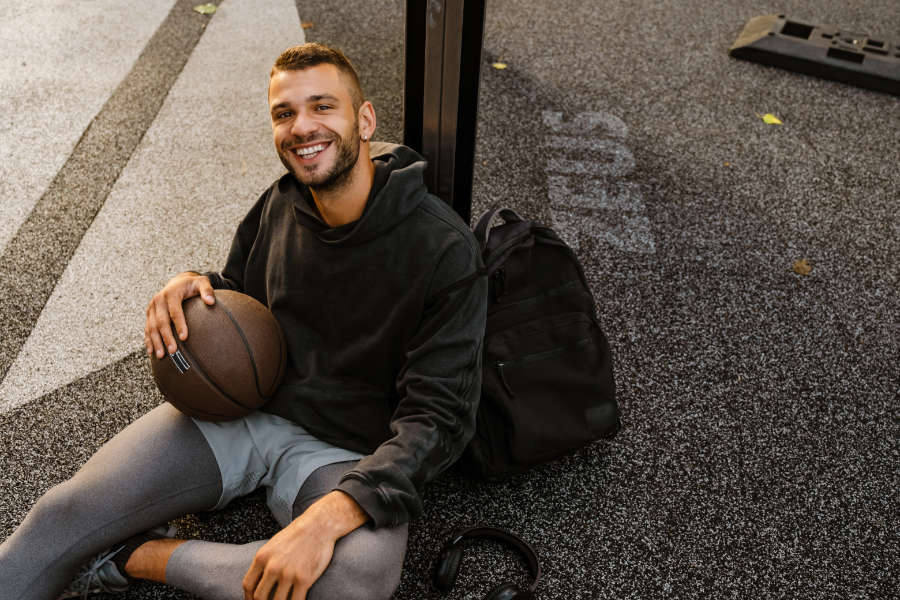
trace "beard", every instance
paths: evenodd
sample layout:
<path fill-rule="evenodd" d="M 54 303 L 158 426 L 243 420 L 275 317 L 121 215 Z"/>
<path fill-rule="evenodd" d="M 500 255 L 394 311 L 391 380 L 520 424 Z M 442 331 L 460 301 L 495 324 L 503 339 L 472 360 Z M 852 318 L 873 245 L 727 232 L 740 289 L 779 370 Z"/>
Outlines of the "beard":
<path fill-rule="evenodd" d="M 303 168 L 296 169 L 291 164 L 286 154 L 291 151 L 283 149 L 279 152 L 279 157 L 284 166 L 294 175 L 296 179 L 310 188 L 317 191 L 333 191 L 341 188 L 346 184 L 352 171 L 358 160 L 359 154 L 360 139 L 358 131 L 358 122 L 355 122 L 350 134 L 346 139 L 336 133 L 326 137 L 312 136 L 308 139 L 296 138 L 282 145 L 303 144 L 319 141 L 331 141 L 336 151 L 336 158 L 331 167 L 324 172 L 308 171 Z"/>

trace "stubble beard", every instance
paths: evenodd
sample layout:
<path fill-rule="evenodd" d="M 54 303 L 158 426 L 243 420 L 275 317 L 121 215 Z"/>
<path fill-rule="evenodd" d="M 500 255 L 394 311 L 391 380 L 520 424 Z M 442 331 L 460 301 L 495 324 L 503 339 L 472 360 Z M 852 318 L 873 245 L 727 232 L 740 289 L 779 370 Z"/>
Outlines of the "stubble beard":
<path fill-rule="evenodd" d="M 279 153 L 279 157 L 284 166 L 294 175 L 296 179 L 316 192 L 331 192 L 338 190 L 346 185 L 354 167 L 358 161 L 360 142 L 358 122 L 353 125 L 349 138 L 342 138 L 336 133 L 329 139 L 294 140 L 290 143 L 306 143 L 314 141 L 331 141 L 337 151 L 336 159 L 331 169 L 321 175 L 317 176 L 303 172 L 303 169 L 295 169 L 285 155 L 290 150 L 283 150 Z"/>

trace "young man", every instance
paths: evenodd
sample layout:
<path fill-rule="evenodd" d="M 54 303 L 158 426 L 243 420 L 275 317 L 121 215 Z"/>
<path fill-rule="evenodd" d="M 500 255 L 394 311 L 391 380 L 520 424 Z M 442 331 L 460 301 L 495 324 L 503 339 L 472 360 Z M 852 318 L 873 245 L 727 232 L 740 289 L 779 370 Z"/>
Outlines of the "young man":
<path fill-rule="evenodd" d="M 96 591 L 124 591 L 132 577 L 166 582 L 207 599 L 388 599 L 398 584 L 406 546 L 407 522 L 421 512 L 420 488 L 459 457 L 472 434 L 480 386 L 480 364 L 487 295 L 485 278 L 472 276 L 481 267 L 477 244 L 465 225 L 445 203 L 427 193 L 423 181 L 424 159 L 406 147 L 369 142 L 376 126 L 374 107 L 363 99 L 355 71 L 341 53 L 316 43 L 286 49 L 272 68 L 268 95 L 275 148 L 288 172 L 263 193 L 238 228 L 222 273 L 184 273 L 173 278 L 149 303 L 145 331 L 146 350 L 161 358 L 176 348 L 171 326 L 182 340 L 189 335 L 181 308 L 182 300 L 199 294 L 211 306 L 215 289 L 235 289 L 254 296 L 269 307 L 283 327 L 288 344 L 288 366 L 282 386 L 263 410 L 236 421 L 213 423 L 190 419 L 164 403 L 128 427 L 98 451 L 72 479 L 52 489 L 38 502 L 15 533 L 0 546 L 0 600 L 53 600 L 76 577 L 62 597 Z M 268 505 L 283 528 L 270 540 L 234 545 L 172 539 L 156 526 L 187 513 L 216 508 L 261 486 L 268 488 Z"/>

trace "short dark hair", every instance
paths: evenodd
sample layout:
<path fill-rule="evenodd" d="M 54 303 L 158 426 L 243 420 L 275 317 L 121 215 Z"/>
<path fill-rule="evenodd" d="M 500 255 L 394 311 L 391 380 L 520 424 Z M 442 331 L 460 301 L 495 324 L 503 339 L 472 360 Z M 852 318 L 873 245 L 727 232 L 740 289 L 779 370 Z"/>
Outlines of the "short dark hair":
<path fill-rule="evenodd" d="M 315 42 L 311 42 L 286 49 L 276 60 L 270 73 L 270 78 L 278 71 L 303 70 L 322 64 L 330 64 L 335 66 L 343 75 L 349 79 L 351 96 L 355 112 L 357 111 L 364 101 L 364 97 L 357 73 L 347 57 L 339 50 Z"/>

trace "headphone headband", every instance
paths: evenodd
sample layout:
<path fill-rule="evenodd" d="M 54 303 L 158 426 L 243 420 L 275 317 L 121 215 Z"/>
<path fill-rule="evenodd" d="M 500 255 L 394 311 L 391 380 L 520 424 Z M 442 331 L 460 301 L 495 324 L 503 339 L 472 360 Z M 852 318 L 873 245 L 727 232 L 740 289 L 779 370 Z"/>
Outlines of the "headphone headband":
<path fill-rule="evenodd" d="M 515 534 L 498 528 L 485 526 L 476 526 L 456 530 L 445 544 L 444 549 L 458 545 L 463 541 L 467 539 L 483 538 L 496 539 L 506 542 L 519 550 L 526 560 L 532 577 L 532 582 L 528 589 L 529 593 L 533 595 L 541 576 L 541 571 L 537 555 L 531 546 Z"/>

